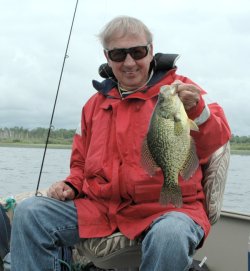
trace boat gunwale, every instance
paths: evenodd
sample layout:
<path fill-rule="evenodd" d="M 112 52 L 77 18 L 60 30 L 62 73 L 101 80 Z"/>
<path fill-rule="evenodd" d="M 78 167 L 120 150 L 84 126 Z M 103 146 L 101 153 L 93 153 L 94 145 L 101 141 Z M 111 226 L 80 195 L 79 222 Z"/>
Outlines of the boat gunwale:
<path fill-rule="evenodd" d="M 245 213 L 241 213 L 232 211 L 222 210 L 221 212 L 221 216 L 232 218 L 240 219 L 242 220 L 246 220 L 250 221 L 250 214 Z"/>

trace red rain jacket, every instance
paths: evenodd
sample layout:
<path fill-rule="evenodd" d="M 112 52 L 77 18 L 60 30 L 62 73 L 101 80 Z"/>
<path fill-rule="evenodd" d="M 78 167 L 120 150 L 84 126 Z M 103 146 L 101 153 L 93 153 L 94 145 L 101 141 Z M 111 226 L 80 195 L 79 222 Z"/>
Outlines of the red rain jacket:
<path fill-rule="evenodd" d="M 210 229 L 210 224 L 205 211 L 204 194 L 201 183 L 202 173 L 200 166 L 189 181 L 183 181 L 179 175 L 179 183 L 181 187 L 183 198 L 183 204 L 182 208 L 176 208 L 171 204 L 164 206 L 159 203 L 160 192 L 163 182 L 163 175 L 160 169 L 154 176 L 150 176 L 141 165 L 141 153 L 142 143 L 146 135 L 151 114 L 156 103 L 159 90 L 162 85 L 170 84 L 177 80 L 187 83 L 194 83 L 187 78 L 176 74 L 177 70 L 173 69 L 160 76 L 161 79 L 152 83 L 145 92 L 138 92 L 121 99 L 115 86 L 106 92 L 94 94 L 85 105 L 82 110 L 81 131 L 74 136 L 70 168 L 70 175 L 66 180 L 78 190 L 79 195 L 75 202 L 78 214 L 79 232 L 81 238 L 103 237 L 109 235 L 118 230 L 130 239 L 134 239 L 147 229 L 154 219 L 167 212 L 176 211 L 185 213 L 203 228 L 206 237 Z M 210 113 L 209 119 L 199 126 L 200 132 L 192 132 L 201 163 L 205 161 L 213 152 L 228 141 L 230 137 L 230 130 L 221 107 L 215 103 L 209 105 Z M 202 97 L 197 106 L 188 112 L 190 118 L 195 120 L 201 113 L 205 104 Z M 202 90 L 202 94 L 206 93 Z"/>

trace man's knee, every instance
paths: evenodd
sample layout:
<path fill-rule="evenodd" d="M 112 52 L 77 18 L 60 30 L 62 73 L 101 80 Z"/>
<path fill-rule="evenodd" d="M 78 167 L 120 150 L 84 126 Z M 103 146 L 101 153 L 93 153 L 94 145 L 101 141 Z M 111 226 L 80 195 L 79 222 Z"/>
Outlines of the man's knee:
<path fill-rule="evenodd" d="M 41 203 L 41 199 L 40 201 L 39 197 L 32 197 L 21 201 L 15 208 L 14 215 L 14 219 L 13 224 L 18 223 L 19 226 L 22 226 L 22 224 L 27 224 L 31 223 L 31 218 L 33 217 L 37 217 L 37 215 L 41 209 L 42 204 Z"/>
<path fill-rule="evenodd" d="M 162 216 L 155 220 L 145 237 L 142 244 L 142 266 L 143 268 L 151 262 L 155 262 L 155 266 L 165 266 L 167 270 L 174 270 L 177 260 L 178 262 L 179 270 L 183 270 L 191 265 L 192 259 L 190 256 L 189 229 L 190 228 L 189 223 L 190 218 L 183 214 L 174 212 Z"/>
<path fill-rule="evenodd" d="M 157 219 L 153 224 L 151 228 L 147 234 L 145 238 L 145 244 L 148 240 L 151 244 L 155 243 L 155 247 L 167 248 L 171 247 L 180 249 L 187 250 L 189 246 L 190 236 L 191 232 L 190 231 L 190 226 L 189 219 L 186 215 L 181 213 L 173 212 L 174 213 L 167 214 Z"/>

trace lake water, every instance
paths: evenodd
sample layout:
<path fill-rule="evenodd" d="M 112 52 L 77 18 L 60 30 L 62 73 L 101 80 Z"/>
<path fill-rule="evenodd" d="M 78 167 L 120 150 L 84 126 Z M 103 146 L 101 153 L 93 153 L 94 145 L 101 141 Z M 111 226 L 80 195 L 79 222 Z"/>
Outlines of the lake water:
<path fill-rule="evenodd" d="M 40 170 L 41 163 L 44 150 L 40 148 L 18 148 L 0 147 L 0 197 L 4 197 L 28 191 L 35 191 L 37 186 L 37 182 Z M 225 191 L 223 206 L 224 210 L 243 213 L 250 214 L 250 155 L 231 155 L 231 159 L 229 169 L 228 178 Z M 46 155 L 40 186 L 40 189 L 46 188 L 56 181 L 61 180 L 68 176 L 69 172 L 70 149 L 48 149 Z"/>

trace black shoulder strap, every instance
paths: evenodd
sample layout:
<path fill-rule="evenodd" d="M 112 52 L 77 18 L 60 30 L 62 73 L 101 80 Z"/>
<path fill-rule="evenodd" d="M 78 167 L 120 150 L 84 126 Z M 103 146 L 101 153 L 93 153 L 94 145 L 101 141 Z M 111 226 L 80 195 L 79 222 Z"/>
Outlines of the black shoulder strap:
<path fill-rule="evenodd" d="M 11 229 L 10 222 L 8 218 L 2 205 L 0 203 L 0 258 L 2 258 L 2 260 L 9 251 L 10 235 Z"/>
<path fill-rule="evenodd" d="M 179 55 L 177 54 L 168 54 L 158 53 L 154 55 L 155 65 L 154 70 L 157 71 L 166 71 L 170 70 L 174 68 L 176 68 L 176 66 L 175 64 L 179 57 Z"/>

